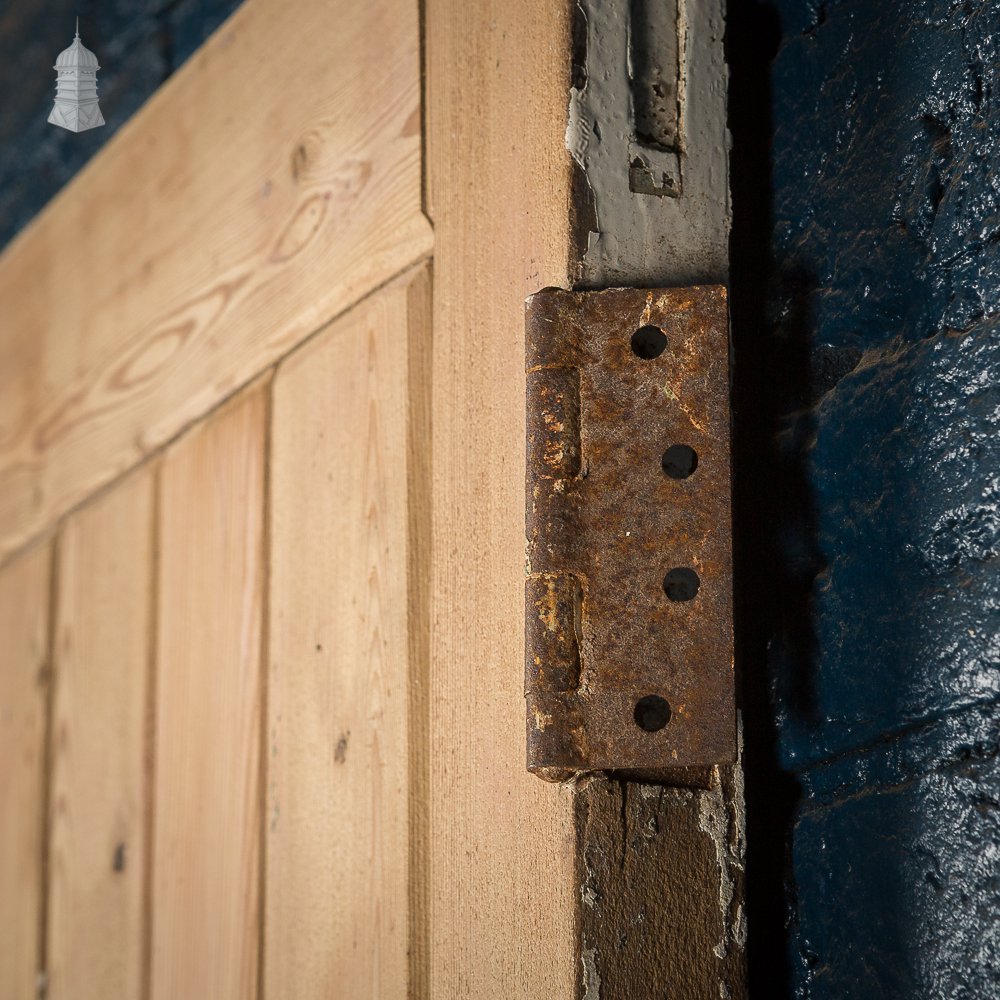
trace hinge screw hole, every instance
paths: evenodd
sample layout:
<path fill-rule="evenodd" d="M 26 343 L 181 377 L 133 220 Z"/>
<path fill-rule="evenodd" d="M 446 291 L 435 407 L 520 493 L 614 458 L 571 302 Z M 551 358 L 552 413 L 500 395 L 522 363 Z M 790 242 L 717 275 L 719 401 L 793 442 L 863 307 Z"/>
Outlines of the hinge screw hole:
<path fill-rule="evenodd" d="M 666 575 L 663 582 L 663 587 L 668 599 L 674 602 L 682 602 L 691 600 L 697 595 L 700 585 L 700 579 L 694 570 L 684 567 L 671 569 Z"/>
<path fill-rule="evenodd" d="M 698 456 L 694 449 L 690 446 L 677 444 L 670 447 L 664 452 L 661 462 L 664 473 L 669 477 L 675 479 L 685 479 L 692 475 L 697 468 Z"/>
<path fill-rule="evenodd" d="M 660 356 L 667 347 L 667 339 L 662 330 L 654 325 L 644 325 L 634 332 L 631 339 L 631 349 L 636 356 L 644 360 L 651 360 Z"/>
<path fill-rule="evenodd" d="M 637 725 L 646 732 L 656 732 L 663 729 L 667 724 L 671 715 L 670 706 L 665 699 L 657 695 L 647 695 L 638 700 L 634 709 L 634 718 Z"/>

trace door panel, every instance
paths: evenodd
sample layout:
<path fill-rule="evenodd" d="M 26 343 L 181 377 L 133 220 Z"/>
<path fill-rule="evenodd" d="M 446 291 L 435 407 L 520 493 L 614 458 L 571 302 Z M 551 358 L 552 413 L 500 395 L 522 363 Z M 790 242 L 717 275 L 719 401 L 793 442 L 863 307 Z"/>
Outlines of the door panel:
<path fill-rule="evenodd" d="M 157 594 L 156 748 L 153 850 L 151 995 L 154 1000 L 202 996 L 227 1000 L 254 996 L 258 977 L 261 825 L 260 735 L 262 703 L 262 627 L 264 580 L 264 472 L 268 399 L 266 383 L 253 387 L 166 453 L 160 474 Z"/>
<path fill-rule="evenodd" d="M 0 716 L 3 870 L 16 886 L 16 907 L 0 892 L 0 968 L 19 998 L 49 977 L 52 996 L 277 1000 L 576 997 L 578 975 L 575 789 L 542 783 L 524 770 L 523 659 L 523 298 L 543 285 L 568 283 L 571 175 L 563 141 L 570 60 L 567 5 L 427 0 L 424 12 L 425 107 L 421 105 L 420 7 L 413 1 L 249 0 L 0 262 L 0 297 L 12 303 L 0 344 L 13 363 L 0 377 L 0 690 L 14 709 Z M 47 531 L 59 534 L 56 693 L 47 727 L 49 558 L 46 544 L 14 554 Z M 65 250 L 86 223 L 91 256 Z"/>
<path fill-rule="evenodd" d="M 12 551 L 198 419 L 340 312 L 431 251 L 432 233 L 421 209 L 421 117 L 418 6 L 413 0 L 247 0 L 5 253 L 0 271 L 0 358 L 0 557 Z"/>
<path fill-rule="evenodd" d="M 39 933 L 43 907 L 44 877 L 42 843 L 44 827 L 46 720 L 50 670 L 48 661 L 51 545 L 43 542 L 0 569 L 0 782 L 0 971 L 0 996 L 33 997 L 43 944 Z"/>
<path fill-rule="evenodd" d="M 426 759 L 426 649 L 410 642 L 410 631 L 422 627 L 424 591 L 410 592 L 426 571 L 426 552 L 408 517 L 422 471 L 413 467 L 408 431 L 426 406 L 427 387 L 410 373 L 410 360 L 429 350 L 429 272 L 420 270 L 361 304 L 281 365 L 275 381 L 271 450 L 270 609 L 268 683 L 266 857 L 266 997 L 406 997 L 425 974 L 426 950 L 420 893 L 427 876 L 424 852 L 409 847 L 423 842 L 423 766 Z"/>
<path fill-rule="evenodd" d="M 50 830 L 49 834 L 48 995 L 52 1000 L 128 1000 L 142 994 L 147 933 L 147 894 L 151 743 L 152 590 L 154 567 L 154 473 L 145 468 L 66 522 L 58 547 Z"/>

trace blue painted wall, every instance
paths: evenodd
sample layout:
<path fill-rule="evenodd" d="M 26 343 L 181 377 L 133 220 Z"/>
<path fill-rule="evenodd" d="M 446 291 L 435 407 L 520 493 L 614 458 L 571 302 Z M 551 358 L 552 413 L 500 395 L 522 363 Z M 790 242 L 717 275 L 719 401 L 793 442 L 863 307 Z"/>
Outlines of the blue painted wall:
<path fill-rule="evenodd" d="M 1000 998 L 1000 143 L 1000 3 L 947 0 L 732 2 L 728 40 L 733 63 L 734 199 L 734 334 L 737 364 L 737 513 L 740 627 L 748 745 L 751 998 Z"/>
<path fill-rule="evenodd" d="M 237 6 L 240 0 L 9 0 L 0 7 L 0 250 L 7 244 L 104 144 Z M 102 67 L 98 77 L 99 99 L 107 126 L 76 135 L 46 123 L 55 92 L 54 57 L 72 41 L 76 15 L 84 44 L 95 52 Z"/>

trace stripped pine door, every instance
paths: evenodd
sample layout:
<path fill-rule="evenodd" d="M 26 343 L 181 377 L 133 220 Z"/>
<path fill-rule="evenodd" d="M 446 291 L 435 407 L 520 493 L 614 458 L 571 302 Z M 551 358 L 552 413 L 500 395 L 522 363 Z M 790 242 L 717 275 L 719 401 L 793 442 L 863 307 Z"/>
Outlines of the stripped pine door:
<path fill-rule="evenodd" d="M 426 608 L 428 468 L 420 458 L 428 427 L 429 273 L 421 267 L 357 307 L 280 366 L 275 380 L 271 448 L 271 567 L 266 774 L 266 983 L 270 996 L 418 996 L 426 984 L 426 825 L 427 671 Z"/>
<path fill-rule="evenodd" d="M 46 860 L 43 839 L 46 826 L 47 763 L 46 758 L 50 639 L 47 611 L 51 603 L 51 543 L 44 542 L 6 564 L 0 574 L 0 625 L 3 654 L 0 681 L 0 811 L 0 877 L 4 890 L 0 895 L 0 995 L 13 997 L 32 996 L 44 940 L 39 924 L 44 905 Z"/>
<path fill-rule="evenodd" d="M 141 994 L 148 918 L 145 881 L 148 870 L 151 744 L 152 646 L 153 637 L 154 471 L 144 467 L 68 521 L 58 537 L 53 615 L 55 642 L 51 725 L 53 733 L 48 844 L 47 976 L 50 995 L 90 999 Z M 103 945 L 109 938 L 120 943 L 114 950 Z"/>
<path fill-rule="evenodd" d="M 313 1000 L 379 998 L 576 998 L 581 975 L 574 787 L 545 784 L 525 771 L 522 686 L 523 506 L 523 299 L 540 287 L 569 283 L 571 168 L 562 141 L 571 64 L 569 6 L 559 0 L 467 3 L 462 0 L 249 0 L 0 258 L 0 889 L 0 1000 Z"/>

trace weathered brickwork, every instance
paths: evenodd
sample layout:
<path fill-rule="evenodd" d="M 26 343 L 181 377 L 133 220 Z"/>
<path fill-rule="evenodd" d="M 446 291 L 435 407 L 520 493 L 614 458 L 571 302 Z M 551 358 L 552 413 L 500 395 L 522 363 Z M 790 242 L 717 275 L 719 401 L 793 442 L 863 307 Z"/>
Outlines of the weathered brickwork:
<path fill-rule="evenodd" d="M 238 0 L 50 0 L 12 0 L 0 12 L 0 164 L 0 250 L 5 246 L 107 141 L 221 22 L 238 6 Z M 55 91 L 54 57 L 71 42 L 77 15 L 84 43 L 96 53 L 102 67 L 98 77 L 100 104 L 107 126 L 82 133 L 72 133 L 46 124 Z"/>
<path fill-rule="evenodd" d="M 746 40 L 732 39 L 735 81 L 751 88 L 734 102 L 734 171 L 752 175 L 736 181 L 734 295 L 738 421 L 754 424 L 737 432 L 743 662 L 748 708 L 751 983 L 758 995 L 816 1000 L 881 997 L 960 998 L 1000 996 L 1000 421 L 1000 3 L 923 0 L 894 4 L 783 1 L 741 4 L 734 20 L 760 44 L 757 64 Z M 760 203 L 746 207 L 751 183 L 758 184 Z M 783 899 L 780 915 L 764 897 Z"/>

